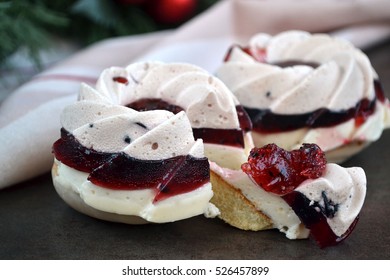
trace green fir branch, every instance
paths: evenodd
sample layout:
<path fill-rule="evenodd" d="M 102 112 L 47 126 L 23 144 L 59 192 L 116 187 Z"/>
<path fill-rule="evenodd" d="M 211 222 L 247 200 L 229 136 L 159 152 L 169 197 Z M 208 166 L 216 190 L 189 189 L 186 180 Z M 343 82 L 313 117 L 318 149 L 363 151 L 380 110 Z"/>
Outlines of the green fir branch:
<path fill-rule="evenodd" d="M 70 0 L 66 1 L 56 0 L 0 0 L 0 43 L 0 66 L 6 59 L 10 55 L 22 47 L 25 47 L 31 58 L 39 66 L 39 54 L 41 50 L 49 48 L 53 35 L 61 36 L 85 45 L 107 38 L 119 36 L 138 34 L 176 27 L 179 25 L 167 25 L 157 24 L 145 10 L 143 5 L 119 4 L 119 1 L 111 0 Z M 196 15 L 214 4 L 219 0 L 198 0 Z"/>
<path fill-rule="evenodd" d="M 39 53 L 41 49 L 48 48 L 51 36 L 47 30 L 47 26 L 64 26 L 68 24 L 68 20 L 64 15 L 46 8 L 42 1 L 30 1 L 15 0 L 11 1 L 2 1 L 0 4 L 0 38 L 2 38 L 0 45 L 0 64 L 10 55 L 22 47 L 25 47 L 32 60 L 39 66 Z"/>

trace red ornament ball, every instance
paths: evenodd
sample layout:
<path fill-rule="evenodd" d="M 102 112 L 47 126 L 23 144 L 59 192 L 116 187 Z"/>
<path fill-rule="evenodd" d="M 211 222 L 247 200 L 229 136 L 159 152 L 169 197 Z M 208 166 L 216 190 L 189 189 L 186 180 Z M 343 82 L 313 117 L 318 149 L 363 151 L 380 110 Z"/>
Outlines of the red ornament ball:
<path fill-rule="evenodd" d="M 147 7 L 147 11 L 156 22 L 166 24 L 177 24 L 182 22 L 190 18 L 195 12 L 197 5 L 197 0 L 157 0 L 153 1 L 149 1 Z"/>

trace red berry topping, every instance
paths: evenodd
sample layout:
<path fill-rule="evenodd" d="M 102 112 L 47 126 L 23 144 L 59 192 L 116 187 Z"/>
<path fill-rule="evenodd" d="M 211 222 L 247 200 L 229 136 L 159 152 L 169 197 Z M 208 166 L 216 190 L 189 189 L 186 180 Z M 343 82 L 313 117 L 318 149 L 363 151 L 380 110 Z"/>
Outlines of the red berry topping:
<path fill-rule="evenodd" d="M 128 82 L 127 78 L 119 76 L 115 76 L 117 77 L 113 77 L 113 81 L 127 85 L 128 83 Z"/>
<path fill-rule="evenodd" d="M 325 169 L 326 163 L 326 159 L 322 150 L 315 144 L 303 144 L 301 148 L 290 152 L 283 149 L 274 144 L 269 144 L 259 148 L 253 148 L 248 158 L 248 162 L 241 166 L 242 170 L 247 174 L 260 186 L 267 191 L 280 195 L 284 195 L 291 192 L 307 179 L 314 179 L 320 177 Z"/>

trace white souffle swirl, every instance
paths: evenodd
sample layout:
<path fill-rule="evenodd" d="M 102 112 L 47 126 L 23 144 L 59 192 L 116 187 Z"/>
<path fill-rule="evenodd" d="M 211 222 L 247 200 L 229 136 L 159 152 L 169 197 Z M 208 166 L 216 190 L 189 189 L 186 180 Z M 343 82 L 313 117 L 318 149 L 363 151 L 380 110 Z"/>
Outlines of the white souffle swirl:
<path fill-rule="evenodd" d="M 252 119 L 254 128 L 252 134 L 255 145 L 259 147 L 272 142 L 286 149 L 293 149 L 298 147 L 303 143 L 317 143 L 326 153 L 329 161 L 340 162 L 359 151 L 369 143 L 378 139 L 384 129 L 390 126 L 390 107 L 388 99 L 378 100 L 374 83 L 378 78 L 367 56 L 348 42 L 325 34 L 311 34 L 301 31 L 288 31 L 272 36 L 261 33 L 251 38 L 248 49 L 233 47 L 225 62 L 217 71 L 216 76 L 222 80 L 236 96 L 244 108 L 267 110 L 273 114 L 287 117 L 314 113 L 309 121 L 315 122 L 324 111 L 337 112 L 343 112 L 354 109 L 363 100 L 374 103 L 374 111 L 364 118 L 358 125 L 354 117 L 338 122 L 333 125 L 317 126 L 307 125 L 289 130 L 277 129 L 273 132 L 256 130 L 256 120 Z"/>
<path fill-rule="evenodd" d="M 175 115 L 169 111 L 157 110 L 146 112 L 139 112 L 118 104 L 116 93 L 111 95 L 103 95 L 88 85 L 82 84 L 78 101 L 64 109 L 61 116 L 61 123 L 65 134 L 74 138 L 88 154 L 92 151 L 113 156 L 89 172 L 81 171 L 71 167 L 60 161 L 55 152 L 57 168 L 53 176 L 53 182 L 61 197 L 67 197 L 71 192 L 78 194 L 83 203 L 87 206 L 77 210 L 92 215 L 89 207 L 95 209 L 101 213 L 111 213 L 123 216 L 132 216 L 141 217 L 144 221 L 157 223 L 170 222 L 202 214 L 208 214 L 212 211 L 218 210 L 209 202 L 213 194 L 209 178 L 201 185 L 189 191 L 171 195 L 160 200 L 156 201 L 160 185 L 174 181 L 177 173 L 183 171 L 181 163 L 173 167 L 173 171 L 163 176 L 165 182 L 156 182 L 158 188 L 120 189 L 93 184 L 93 177 L 108 168 L 112 168 L 119 159 L 142 161 L 148 162 L 166 160 L 181 156 L 182 161 L 187 162 L 188 157 L 204 160 L 208 166 L 208 162 L 204 155 L 204 149 L 202 140 L 194 140 L 190 123 L 184 111 Z M 107 220 L 124 221 L 110 216 Z M 57 141 L 53 146 L 55 151 Z M 95 216 L 102 218 L 100 214 Z M 123 168 L 130 168 L 125 165 Z"/>
<path fill-rule="evenodd" d="M 112 67 L 103 71 L 96 85 L 97 97 L 86 92 L 82 92 L 81 99 L 96 99 L 109 100 L 112 104 L 132 107 L 133 103 L 145 100 L 161 100 L 170 105 L 176 106 L 185 111 L 189 119 L 195 135 L 196 131 L 209 130 L 195 139 L 202 137 L 205 149 L 205 156 L 222 166 L 234 169 L 239 169 L 241 164 L 246 161 L 249 152 L 253 145 L 250 129 L 245 130 L 241 128 L 239 113 L 246 115 L 244 111 L 239 112 L 237 108 L 241 108 L 237 99 L 220 80 L 201 68 L 190 64 L 182 63 L 141 62 L 132 64 L 124 68 Z M 227 144 L 220 140 L 224 131 L 231 131 L 241 138 L 241 147 L 238 142 L 231 145 Z M 218 130 L 217 140 L 209 142 L 210 130 Z M 225 133 L 228 135 L 233 133 Z"/>
<path fill-rule="evenodd" d="M 358 216 L 363 206 L 366 194 L 366 188 L 367 182 L 365 173 L 363 169 L 359 167 L 353 167 L 345 168 L 333 163 L 328 163 L 326 167 L 324 174 L 319 178 L 312 180 L 306 180 L 294 191 L 301 193 L 310 201 L 309 205 L 316 208 L 316 211 L 322 212 L 326 217 L 327 223 L 335 235 L 339 237 L 343 236 L 353 224 Z"/>

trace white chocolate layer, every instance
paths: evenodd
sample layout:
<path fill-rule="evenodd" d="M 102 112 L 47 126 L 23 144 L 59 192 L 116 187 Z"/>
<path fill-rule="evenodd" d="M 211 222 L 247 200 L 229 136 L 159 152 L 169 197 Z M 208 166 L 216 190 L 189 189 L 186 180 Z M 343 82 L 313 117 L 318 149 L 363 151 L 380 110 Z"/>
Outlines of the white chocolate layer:
<path fill-rule="evenodd" d="M 154 190 L 149 189 L 128 191 L 120 190 L 113 190 L 96 186 L 88 180 L 88 173 L 78 171 L 64 164 L 57 160 L 54 160 L 58 166 L 57 171 L 58 176 L 53 177 L 54 184 L 77 194 L 80 196 L 84 203 L 100 211 L 122 215 L 133 215 L 138 216 L 150 222 L 159 223 L 171 222 L 202 214 L 206 214 L 209 218 L 216 215 L 215 208 L 209 201 L 213 194 L 210 183 L 207 183 L 193 191 L 186 193 L 173 196 L 156 203 L 152 203 L 155 196 Z"/>

